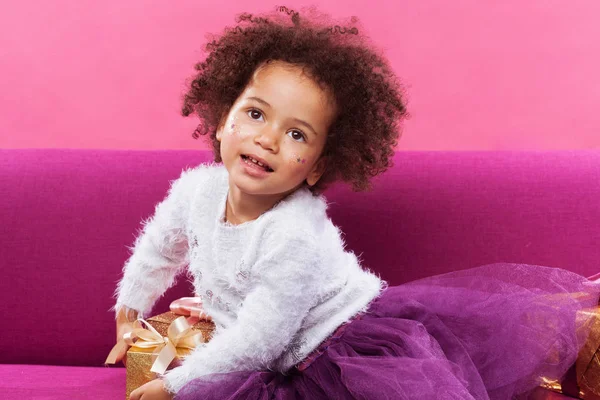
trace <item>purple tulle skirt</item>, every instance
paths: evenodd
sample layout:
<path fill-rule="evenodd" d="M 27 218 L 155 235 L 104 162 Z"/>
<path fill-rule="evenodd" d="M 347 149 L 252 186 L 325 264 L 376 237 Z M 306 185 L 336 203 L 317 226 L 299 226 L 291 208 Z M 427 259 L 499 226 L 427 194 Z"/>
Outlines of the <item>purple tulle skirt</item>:
<path fill-rule="evenodd" d="M 385 289 L 369 306 L 368 310 L 341 327 L 310 356 L 308 361 L 283 374 L 271 371 L 252 371 L 210 375 L 191 381 L 177 393 L 176 400 L 277 399 L 502 399 L 524 398 L 541 383 L 541 378 L 560 379 L 574 362 L 588 334 L 589 314 L 580 311 L 598 305 L 600 285 L 574 273 L 562 269 L 520 264 L 498 263 L 431 277 Z"/>

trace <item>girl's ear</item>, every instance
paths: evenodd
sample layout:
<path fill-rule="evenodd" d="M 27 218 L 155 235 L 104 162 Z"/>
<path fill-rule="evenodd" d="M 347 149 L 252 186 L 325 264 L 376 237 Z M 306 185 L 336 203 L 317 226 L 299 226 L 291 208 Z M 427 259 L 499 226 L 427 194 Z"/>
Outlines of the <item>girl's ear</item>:
<path fill-rule="evenodd" d="M 220 143 L 222 136 L 223 132 L 228 114 L 229 113 L 224 113 L 221 117 L 219 124 L 216 131 L 216 138 Z"/>
<path fill-rule="evenodd" d="M 322 176 L 326 169 L 327 157 L 321 157 L 315 164 L 312 169 L 307 176 L 306 181 L 309 186 L 314 186 Z"/>
<path fill-rule="evenodd" d="M 220 142 L 222 137 L 224 126 L 225 126 L 223 120 L 219 125 L 216 131 L 216 140 Z"/>

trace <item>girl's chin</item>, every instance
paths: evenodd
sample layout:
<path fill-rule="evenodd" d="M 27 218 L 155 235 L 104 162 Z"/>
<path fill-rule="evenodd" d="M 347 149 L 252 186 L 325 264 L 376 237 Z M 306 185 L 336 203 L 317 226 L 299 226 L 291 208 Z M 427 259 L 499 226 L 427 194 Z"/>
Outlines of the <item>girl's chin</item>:
<path fill-rule="evenodd" d="M 234 177 L 231 182 L 242 192 L 249 195 L 256 195 L 267 196 L 284 195 L 294 190 L 294 187 L 289 187 L 289 185 L 279 185 L 272 182 L 257 182 L 254 180 L 244 176 L 240 177 Z"/>

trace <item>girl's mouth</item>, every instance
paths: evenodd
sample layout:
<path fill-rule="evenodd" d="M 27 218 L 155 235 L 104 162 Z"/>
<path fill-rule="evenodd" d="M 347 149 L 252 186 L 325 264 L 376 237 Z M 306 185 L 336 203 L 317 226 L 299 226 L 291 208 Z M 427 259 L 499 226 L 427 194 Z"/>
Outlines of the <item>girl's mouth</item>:
<path fill-rule="evenodd" d="M 259 169 L 261 169 L 269 173 L 275 171 L 267 165 L 264 164 L 250 157 L 245 155 L 241 155 L 241 158 L 244 163 L 252 167 Z"/>

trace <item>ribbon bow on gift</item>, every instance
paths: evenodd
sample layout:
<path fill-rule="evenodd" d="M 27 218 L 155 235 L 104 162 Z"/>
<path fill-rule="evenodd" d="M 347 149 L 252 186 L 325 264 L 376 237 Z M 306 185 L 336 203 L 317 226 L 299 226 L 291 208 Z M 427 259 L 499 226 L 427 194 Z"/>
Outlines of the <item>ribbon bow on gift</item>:
<path fill-rule="evenodd" d="M 143 319 L 139 319 L 134 322 L 135 328 L 130 332 L 124 334 L 122 339 L 113 347 L 106 360 L 105 363 L 110 364 L 115 364 L 117 355 L 121 352 L 124 347 L 135 346 L 139 348 L 155 349 L 152 356 L 156 358 L 151 368 L 152 372 L 163 374 L 176 356 L 178 350 L 186 350 L 193 349 L 198 345 L 205 342 L 202 332 L 198 331 L 192 330 L 192 326 L 188 321 L 185 316 L 181 316 L 173 321 L 169 326 L 167 337 L 163 337 L 156 329 Z M 141 325 L 146 325 L 146 329 Z"/>

